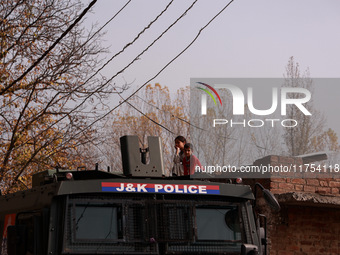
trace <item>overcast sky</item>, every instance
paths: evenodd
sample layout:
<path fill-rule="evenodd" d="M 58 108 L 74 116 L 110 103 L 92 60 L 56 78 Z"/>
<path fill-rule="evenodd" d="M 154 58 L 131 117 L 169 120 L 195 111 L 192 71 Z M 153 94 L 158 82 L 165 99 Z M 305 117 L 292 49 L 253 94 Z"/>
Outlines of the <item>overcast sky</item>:
<path fill-rule="evenodd" d="M 212 22 L 189 49 L 150 83 L 158 83 L 168 86 L 173 91 L 180 87 L 190 85 L 190 78 L 197 77 L 213 78 L 222 77 L 247 77 L 264 77 L 282 78 L 286 64 L 292 55 L 299 64 L 302 71 L 309 67 L 311 77 L 320 78 L 340 78 L 340 35 L 339 31 L 340 17 L 340 0 L 256 0 L 234 0 L 229 7 Z M 114 81 L 118 84 L 125 82 L 132 83 L 132 88 L 124 95 L 127 96 L 152 77 L 165 65 L 191 42 L 203 26 L 226 5 L 229 1 L 215 0 L 201 0 L 151 48 L 144 54 L 127 70 Z M 109 46 L 110 56 L 122 49 L 129 42 L 161 12 L 170 1 L 148 0 L 136 0 L 130 2 L 126 8 L 107 26 L 103 44 Z M 150 29 L 145 32 L 135 44 L 130 47 L 105 69 L 102 74 L 109 77 L 121 69 L 154 40 L 191 5 L 193 1 L 181 0 L 175 0 L 169 8 Z M 340 87 L 317 88 L 315 94 L 319 109 L 327 114 L 329 125 L 340 134 L 338 101 L 340 96 Z M 87 15 L 87 22 L 102 25 L 114 15 L 127 1 L 114 0 L 98 0 L 91 14 Z"/>

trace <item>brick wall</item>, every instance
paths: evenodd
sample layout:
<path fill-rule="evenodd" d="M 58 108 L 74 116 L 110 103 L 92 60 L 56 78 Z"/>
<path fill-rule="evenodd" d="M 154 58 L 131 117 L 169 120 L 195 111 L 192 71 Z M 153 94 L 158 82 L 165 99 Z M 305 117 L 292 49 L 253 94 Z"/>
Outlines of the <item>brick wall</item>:
<path fill-rule="evenodd" d="M 293 206 L 284 206 L 282 209 L 281 216 L 275 224 L 271 225 L 270 232 L 270 255 L 317 255 L 321 254 L 334 255 L 340 255 L 340 209 L 334 209 L 315 207 Z"/>
<path fill-rule="evenodd" d="M 256 181 L 260 182 L 264 187 L 270 190 L 279 200 L 282 210 L 278 213 L 274 213 L 270 211 L 261 198 L 259 205 L 259 211 L 266 214 L 268 217 L 269 255 L 340 255 L 340 173 L 339 171 L 339 178 L 334 174 L 330 176 L 321 175 L 317 173 L 309 174 L 306 179 L 300 174 L 296 176 L 291 173 L 279 178 L 277 176 L 266 179 L 247 180 L 250 185 Z M 267 157 L 254 161 L 254 165 L 283 165 L 290 166 L 294 165 L 298 167 L 304 164 L 302 158 L 277 156 L 267 156 Z"/>
<path fill-rule="evenodd" d="M 295 165 L 297 169 L 300 169 L 300 165 L 302 165 L 303 172 L 306 171 L 305 178 L 301 178 L 303 177 L 301 173 L 284 173 L 285 178 L 270 178 L 269 187 L 268 186 L 268 180 L 266 183 L 267 188 L 271 190 L 275 194 L 279 194 L 289 192 L 302 192 L 315 193 L 324 195 L 339 196 L 340 194 L 340 172 L 331 174 L 327 173 L 324 174 L 320 173 L 313 173 L 304 166 L 302 158 L 278 156 L 267 156 L 254 162 L 254 165 L 267 165 L 269 164 L 273 166 L 280 165 L 286 165 L 288 166 Z M 329 178 L 332 177 L 337 177 L 337 174 L 339 178 Z"/>

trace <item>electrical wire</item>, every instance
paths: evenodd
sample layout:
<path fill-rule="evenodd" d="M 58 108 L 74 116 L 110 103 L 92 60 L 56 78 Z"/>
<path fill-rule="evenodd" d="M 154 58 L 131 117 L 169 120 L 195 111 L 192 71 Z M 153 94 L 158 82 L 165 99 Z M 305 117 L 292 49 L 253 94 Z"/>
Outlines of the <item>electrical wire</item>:
<path fill-rule="evenodd" d="M 167 131 L 172 134 L 174 135 L 176 134 L 169 129 L 163 125 L 151 118 L 144 113 L 129 102 L 127 100 L 127 104 L 137 111 L 145 117 L 154 123 Z M 123 101 L 124 99 L 121 95 L 121 93 L 117 94 L 120 96 Z"/>
<path fill-rule="evenodd" d="M 110 63 L 115 58 L 125 51 L 128 47 L 134 44 L 146 30 L 150 28 L 159 18 L 160 17 L 167 11 L 169 7 L 173 2 L 175 0 L 172 0 L 158 16 L 153 20 L 141 31 L 138 34 L 133 40 L 125 45 L 120 51 L 115 54 L 104 64 L 92 75 L 84 82 L 81 86 L 85 84 L 89 81 L 94 77 Z M 132 61 L 134 62 L 140 56 L 138 56 Z M 106 82 L 105 85 L 109 83 L 107 82 Z M 116 74 L 114 77 L 117 76 Z M 111 79 L 112 81 L 112 78 Z"/>
<path fill-rule="evenodd" d="M 128 0 L 123 7 L 117 12 L 102 26 L 95 32 L 80 46 L 79 47 L 76 51 L 71 54 L 74 54 L 80 50 L 82 48 L 90 41 L 94 38 L 96 34 L 97 34 L 111 22 L 115 18 L 125 9 L 132 0 Z M 9 105 L 19 98 L 15 98 L 13 99 L 6 104 Z M 85 83 L 87 82 L 95 76 L 101 69 L 100 70 L 96 72 L 96 74 L 91 77 Z"/>
<path fill-rule="evenodd" d="M 203 31 L 224 11 L 227 9 L 234 0 L 231 0 L 212 18 L 201 28 L 191 42 L 181 51 L 174 57 L 163 66 L 158 72 L 143 84 L 136 90 L 131 94 L 124 100 L 114 107 L 85 127 L 73 136 L 73 138 L 84 132 L 98 122 L 106 117 L 118 108 L 125 103 L 127 103 L 129 99 L 131 99 L 134 95 L 162 73 L 165 69 L 169 66 L 191 47 L 200 36 Z M 144 53 L 163 35 L 189 11 L 197 1 L 196 1 L 172 24 L 156 39 L 140 54 L 138 56 Z M 137 56 L 134 60 L 119 72 L 112 77 L 111 77 L 110 81 L 120 73 L 129 67 L 138 57 Z M 98 88 L 95 92 L 91 93 L 93 94 L 107 84 L 108 82 Z M 89 97 L 87 97 L 82 103 L 75 108 L 76 109 L 80 107 Z M 55 124 L 60 121 L 64 118 L 61 118 Z M 18 176 L 20 176 L 21 172 Z M 67 142 L 69 141 L 64 141 Z"/>
<path fill-rule="evenodd" d="M 41 133 L 45 132 L 66 118 L 72 113 L 73 113 L 78 109 L 83 106 L 88 99 L 92 97 L 95 93 L 97 93 L 104 87 L 114 78 L 124 71 L 130 66 L 142 55 L 150 49 L 165 33 L 181 19 L 186 15 L 189 10 L 193 7 L 198 0 L 196 0 L 164 31 L 150 44 L 135 58 L 126 66 L 118 72 L 112 76 L 109 80 L 102 84 L 84 98 L 83 101 L 76 106 L 64 116 L 57 120 L 52 124 L 50 125 L 44 130 L 39 133 Z M 105 117 L 113 111 L 114 109 L 110 111 L 109 111 L 98 119 L 98 121 L 95 121 L 90 124 L 82 129 L 81 131 L 75 134 L 75 136 L 79 135 L 79 134 L 84 132 L 84 131 L 92 126 L 97 122 Z M 78 85 L 74 90 L 78 89 L 79 88 L 84 85 Z M 30 141 L 30 139 L 25 143 L 21 144 L 22 147 Z M 57 99 L 58 93 L 53 97 Z M 173 2 L 172 0 L 168 5 L 167 7 Z M 44 107 L 46 108 L 42 111 L 46 111 L 47 107 Z M 162 11 L 164 13 L 166 9 Z M 54 100 L 52 99 L 51 103 Z"/>
<path fill-rule="evenodd" d="M 188 121 L 175 115 L 169 111 L 164 110 L 159 108 L 159 107 L 148 102 L 142 98 L 138 95 L 136 93 L 135 97 L 137 97 L 147 104 L 155 108 L 160 111 L 162 111 L 166 113 L 168 113 L 173 117 L 197 129 L 207 132 L 211 133 L 211 131 L 205 129 L 198 126 L 192 124 Z M 233 140 L 237 140 L 238 139 L 223 136 L 217 135 L 219 137 Z M 130 105 L 132 105 L 129 102 L 127 103 Z"/>
<path fill-rule="evenodd" d="M 60 122 L 64 119 L 70 114 L 74 112 L 78 109 L 85 104 L 86 101 L 90 98 L 96 93 L 98 92 L 110 82 L 117 76 L 121 73 L 123 72 L 134 63 L 137 59 L 151 48 L 165 33 L 169 31 L 171 27 L 172 27 L 189 12 L 197 2 L 199 0 L 196 0 L 165 30 L 150 44 L 136 57 L 127 65 L 122 69 L 115 74 L 108 80 L 103 84 L 99 86 L 96 90 L 90 93 L 84 98 L 82 102 L 75 107 L 63 117 L 59 119 L 53 124 L 46 128 L 45 130 L 47 130 L 53 126 Z M 76 136 L 93 126 L 93 125 L 107 116 L 116 109 L 122 104 L 126 101 L 125 99 L 122 103 L 107 112 L 88 125 L 82 129 L 77 133 L 74 135 Z M 141 86 L 138 90 L 134 92 L 134 94 L 136 93 L 153 79 L 159 75 L 162 72 L 173 62 L 188 49 L 191 45 L 186 47 L 183 51 L 174 58 L 165 66 L 153 77 Z M 195 39 L 196 41 L 197 37 L 197 35 Z M 79 87 L 83 85 L 78 86 Z M 46 131 L 41 131 L 44 132 Z"/>
<path fill-rule="evenodd" d="M 201 34 L 212 22 L 214 20 L 225 10 L 227 9 L 234 0 L 231 0 L 211 19 L 200 29 L 194 38 L 188 45 L 166 64 L 153 76 L 143 84 L 136 90 L 131 94 L 124 100 L 107 112 L 80 131 L 75 135 L 78 135 L 95 124 L 101 120 L 106 117 L 118 108 L 125 103 L 141 90 L 143 88 L 162 73 L 165 69 L 169 66 L 186 51 L 190 48 L 199 37 Z M 190 8 L 193 6 L 189 7 Z"/>
<path fill-rule="evenodd" d="M 86 41 L 85 42 L 82 46 L 86 45 L 89 41 L 105 27 L 115 18 L 125 9 L 132 0 L 128 0 L 130 1 L 127 1 L 123 7 L 113 16 L 102 26 Z"/>
<path fill-rule="evenodd" d="M 55 48 L 55 47 L 72 29 L 86 14 L 92 7 L 97 1 L 98 0 L 93 0 L 88 6 L 78 17 L 63 33 L 44 53 L 26 70 L 23 74 L 13 81 L 7 86 L 0 91 L 0 95 L 2 95 L 8 90 L 12 87 L 18 82 L 20 81 L 31 71 L 46 57 L 51 50 Z"/>

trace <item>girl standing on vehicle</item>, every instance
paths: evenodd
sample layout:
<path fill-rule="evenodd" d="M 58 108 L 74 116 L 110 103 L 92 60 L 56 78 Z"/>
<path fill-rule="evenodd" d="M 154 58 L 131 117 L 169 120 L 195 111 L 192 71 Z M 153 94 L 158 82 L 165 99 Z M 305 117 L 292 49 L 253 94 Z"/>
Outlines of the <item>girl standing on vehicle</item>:
<path fill-rule="evenodd" d="M 184 146 L 186 143 L 186 139 L 182 136 L 177 136 L 175 139 L 175 147 L 176 151 L 173 162 L 174 162 L 174 164 L 172 170 L 172 175 L 175 176 L 180 176 L 184 175 L 184 171 L 182 163 L 183 162 L 184 152 Z"/>

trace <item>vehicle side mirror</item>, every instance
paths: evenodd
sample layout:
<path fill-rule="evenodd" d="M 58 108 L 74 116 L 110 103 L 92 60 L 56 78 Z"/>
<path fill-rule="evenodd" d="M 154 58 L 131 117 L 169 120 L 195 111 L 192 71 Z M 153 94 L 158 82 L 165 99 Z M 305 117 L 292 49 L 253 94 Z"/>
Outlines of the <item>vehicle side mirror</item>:
<path fill-rule="evenodd" d="M 273 210 L 277 212 L 280 211 L 281 208 L 280 205 L 275 197 L 268 189 L 264 189 L 263 192 L 264 198 L 269 205 L 273 208 Z"/>
<path fill-rule="evenodd" d="M 257 255 L 259 254 L 258 249 L 259 248 L 255 245 L 249 244 L 242 244 L 241 249 L 241 255 Z"/>
<path fill-rule="evenodd" d="M 256 188 L 259 187 L 262 191 L 263 192 L 263 196 L 265 200 L 270 206 L 273 210 L 277 212 L 280 211 L 281 208 L 279 203 L 275 197 L 269 190 L 264 188 L 260 183 L 256 183 L 255 186 L 255 196 L 256 198 L 257 190 Z"/>
<path fill-rule="evenodd" d="M 22 225 L 16 225 L 14 226 L 8 226 L 7 231 L 7 254 L 10 255 L 25 255 L 26 253 L 26 227 Z"/>

